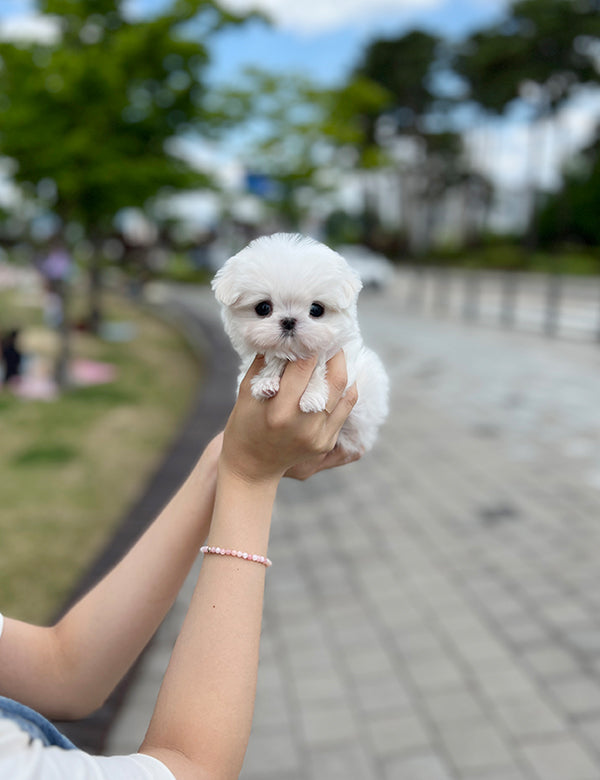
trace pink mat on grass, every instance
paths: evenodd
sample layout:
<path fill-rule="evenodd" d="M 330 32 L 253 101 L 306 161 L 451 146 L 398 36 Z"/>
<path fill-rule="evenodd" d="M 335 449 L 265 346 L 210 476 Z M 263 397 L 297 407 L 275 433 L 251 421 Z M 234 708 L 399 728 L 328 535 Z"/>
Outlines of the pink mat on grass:
<path fill-rule="evenodd" d="M 112 382 L 116 379 L 117 373 L 115 366 L 107 363 L 81 359 L 76 359 L 71 363 L 70 370 L 70 376 L 71 380 L 75 385 L 82 386 L 88 386 Z"/>

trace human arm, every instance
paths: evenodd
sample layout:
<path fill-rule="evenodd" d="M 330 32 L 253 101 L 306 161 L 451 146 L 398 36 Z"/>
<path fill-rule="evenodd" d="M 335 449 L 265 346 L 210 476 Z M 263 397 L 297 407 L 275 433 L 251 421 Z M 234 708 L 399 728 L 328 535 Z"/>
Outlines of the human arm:
<path fill-rule="evenodd" d="M 205 558 L 185 622 L 175 647 L 141 752 L 160 758 L 179 780 L 233 780 L 239 776 L 250 731 L 255 693 L 265 574 L 265 566 L 227 556 L 209 555 Z M 250 394 L 250 381 L 261 366 L 256 362 L 240 387 L 240 395 L 228 423 L 219 468 L 214 514 L 208 544 L 266 556 L 273 503 L 279 480 L 287 469 L 332 450 L 343 422 L 357 398 L 354 387 L 345 395 L 345 367 L 342 355 L 331 360 L 329 378 L 331 415 L 323 412 L 304 415 L 299 408 L 299 400 L 311 374 L 315 361 L 299 361 L 286 367 L 277 396 L 265 402 L 256 401 Z"/>
<path fill-rule="evenodd" d="M 0 694 L 17 699 L 50 718 L 67 719 L 82 717 L 100 706 L 141 652 L 168 611 L 208 533 L 213 509 L 217 466 L 222 440 L 221 434 L 209 444 L 183 486 L 120 563 L 67 613 L 56 625 L 46 628 L 7 618 L 0 644 Z"/>

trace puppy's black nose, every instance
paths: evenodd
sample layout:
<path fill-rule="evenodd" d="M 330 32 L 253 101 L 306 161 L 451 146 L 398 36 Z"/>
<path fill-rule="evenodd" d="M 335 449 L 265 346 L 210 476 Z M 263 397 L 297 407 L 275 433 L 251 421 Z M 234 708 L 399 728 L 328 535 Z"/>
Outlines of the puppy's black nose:
<path fill-rule="evenodd" d="M 294 328 L 296 323 L 296 319 L 294 318 L 285 318 L 281 320 L 281 326 L 283 330 L 288 331 L 292 331 Z"/>

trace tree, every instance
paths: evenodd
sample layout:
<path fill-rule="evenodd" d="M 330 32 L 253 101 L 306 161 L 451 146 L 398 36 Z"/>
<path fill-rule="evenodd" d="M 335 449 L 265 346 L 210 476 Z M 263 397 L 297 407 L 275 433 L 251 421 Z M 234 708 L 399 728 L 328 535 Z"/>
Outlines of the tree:
<path fill-rule="evenodd" d="M 369 245 L 374 244 L 374 235 L 379 228 L 376 185 L 382 169 L 389 166 L 391 161 L 378 136 L 378 121 L 392 101 L 392 97 L 386 88 L 360 73 L 354 73 L 342 87 L 330 90 L 325 103 L 326 111 L 321 129 L 332 148 L 340 170 L 350 169 L 361 179 L 362 191 L 362 217 L 358 232 L 360 242 Z"/>
<path fill-rule="evenodd" d="M 368 47 L 361 61 L 355 69 L 353 79 L 361 78 L 375 85 L 386 97 L 375 110 L 366 116 L 365 138 L 385 147 L 388 159 L 393 158 L 400 177 L 401 204 L 400 209 L 403 230 L 411 239 L 412 248 L 421 251 L 427 249 L 432 232 L 438 205 L 450 185 L 457 181 L 456 171 L 461 159 L 462 148 L 459 135 L 452 130 L 448 103 L 435 81 L 442 64 L 442 42 L 438 37 L 418 29 L 398 37 L 373 41 Z"/>
<path fill-rule="evenodd" d="M 568 242 L 594 246 L 600 246 L 600 223 L 598 219 L 598 204 L 600 197 L 600 127 L 592 143 L 582 150 L 567 168 L 564 174 L 564 185 L 560 191 L 549 196 L 540 211 L 539 223 L 541 239 L 544 243 Z"/>
<path fill-rule="evenodd" d="M 432 82 L 432 68 L 440 41 L 438 37 L 419 30 L 413 30 L 399 37 L 373 41 L 367 48 L 361 61 L 355 69 L 354 76 L 360 75 L 367 78 L 388 92 L 388 103 L 385 107 L 385 114 L 395 122 L 398 131 L 417 134 L 421 131 L 423 119 L 435 99 Z"/>
<path fill-rule="evenodd" d="M 453 63 L 454 70 L 467 82 L 470 98 L 487 111 L 499 115 L 505 113 L 518 102 L 528 108 L 530 126 L 532 130 L 544 119 L 552 118 L 582 85 L 597 82 L 599 76 L 595 52 L 600 36 L 600 3 L 596 0 L 518 0 L 508 9 L 506 17 L 499 23 L 485 30 L 478 31 L 457 48 Z M 539 141 L 530 145 L 529 167 L 534 177 L 541 166 L 539 155 L 544 151 Z M 532 214 L 530 240 L 535 232 L 536 195 L 537 182 L 533 181 Z"/>
<path fill-rule="evenodd" d="M 318 86 L 301 74 L 275 74 L 255 68 L 248 68 L 235 86 L 222 88 L 212 94 L 209 101 L 213 125 L 221 139 L 228 132 L 230 148 L 235 148 L 248 173 L 248 177 L 255 191 L 288 229 L 297 229 L 309 212 L 317 195 L 330 189 L 322 174 L 334 164 L 333 145 L 324 128 L 330 107 L 331 92 Z"/>
<path fill-rule="evenodd" d="M 51 195 L 46 205 L 58 217 L 61 236 L 68 236 L 71 226 L 83 230 L 95 249 L 90 263 L 91 325 L 97 327 L 100 317 L 99 297 L 102 241 L 112 232 L 114 216 L 124 207 L 146 207 L 159 193 L 198 186 L 204 179 L 167 150 L 169 139 L 203 129 L 204 74 L 209 61 L 207 42 L 226 25 L 240 23 L 243 18 L 224 12 L 214 0 L 174 0 L 163 14 L 138 21 L 128 20 L 122 0 L 38 0 L 38 9 L 58 22 L 55 43 L 0 43 L 0 153 L 18 163 L 13 177 L 32 198 L 43 189 Z"/>

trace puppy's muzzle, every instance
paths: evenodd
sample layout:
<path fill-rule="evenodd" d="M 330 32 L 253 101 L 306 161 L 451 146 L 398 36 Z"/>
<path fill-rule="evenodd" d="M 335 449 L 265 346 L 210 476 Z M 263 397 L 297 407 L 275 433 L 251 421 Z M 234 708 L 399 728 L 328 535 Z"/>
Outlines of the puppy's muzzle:
<path fill-rule="evenodd" d="M 295 328 L 296 322 L 296 318 L 283 318 L 280 322 L 282 330 L 285 335 L 292 335 Z"/>

